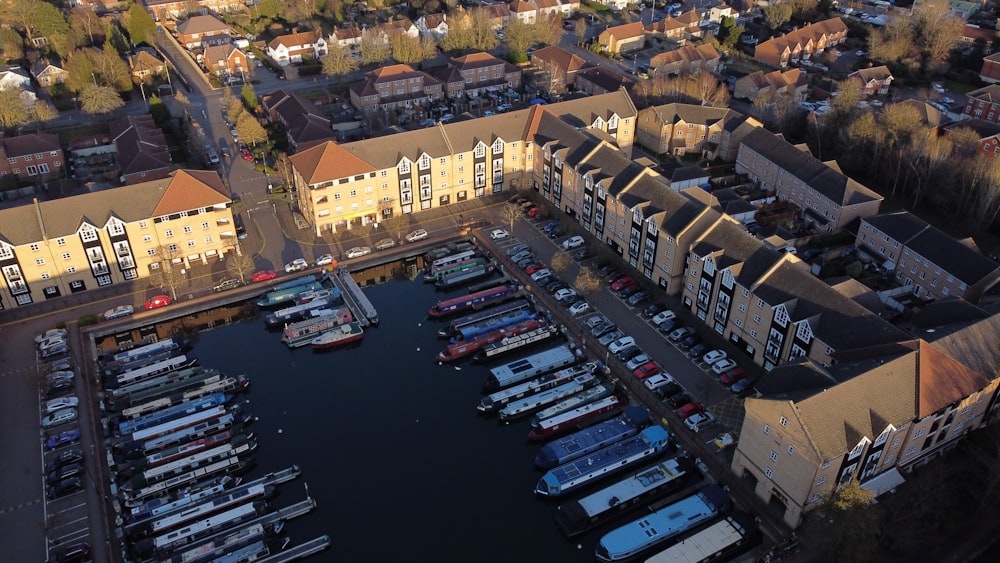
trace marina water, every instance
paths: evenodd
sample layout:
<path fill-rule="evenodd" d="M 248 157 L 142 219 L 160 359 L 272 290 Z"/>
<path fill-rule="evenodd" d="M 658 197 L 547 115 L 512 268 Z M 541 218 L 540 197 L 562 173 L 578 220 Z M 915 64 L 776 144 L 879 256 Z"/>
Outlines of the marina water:
<path fill-rule="evenodd" d="M 533 489 L 542 473 L 532 465 L 540 444 L 526 442 L 530 416 L 505 426 L 476 412 L 488 366 L 467 362 L 439 365 L 434 356 L 447 344 L 435 334 L 444 323 L 428 320 L 426 310 L 440 300 L 460 295 L 463 289 L 442 294 L 420 281 L 393 280 L 364 290 L 379 312 L 381 326 L 368 329 L 361 343 L 317 354 L 308 348 L 289 350 L 280 342 L 280 333 L 265 330 L 262 314 L 254 321 L 222 327 L 199 335 L 192 354 L 205 366 L 253 378 L 245 411 L 260 418 L 252 428 L 259 438 L 255 467 L 247 479 L 296 464 L 302 468 L 302 478 L 280 486 L 274 505 L 285 506 L 305 498 L 304 482 L 319 505 L 316 511 L 289 522 L 285 530 L 296 543 L 325 534 L 331 535 L 331 549 L 312 556 L 311 561 L 366 562 L 525 562 L 553 563 L 593 561 L 595 545 L 608 526 L 569 541 L 555 525 L 556 502 L 536 498 Z"/>

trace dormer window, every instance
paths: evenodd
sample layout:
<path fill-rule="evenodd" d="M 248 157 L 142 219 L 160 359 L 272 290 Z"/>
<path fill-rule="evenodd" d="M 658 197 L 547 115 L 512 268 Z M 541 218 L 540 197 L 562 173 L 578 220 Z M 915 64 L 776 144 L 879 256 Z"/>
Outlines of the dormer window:
<path fill-rule="evenodd" d="M 397 166 L 400 174 L 409 174 L 410 170 L 410 162 L 404 158 Z"/>
<path fill-rule="evenodd" d="M 485 145 L 480 142 L 474 149 L 474 156 L 477 158 L 483 158 L 485 155 Z"/>
<path fill-rule="evenodd" d="M 430 157 L 424 153 L 420 158 L 418 162 L 418 166 L 420 170 L 425 170 L 429 168 L 430 164 Z"/>
<path fill-rule="evenodd" d="M 494 141 L 491 150 L 495 153 L 499 153 L 503 151 L 504 147 L 504 142 L 499 138 Z"/>

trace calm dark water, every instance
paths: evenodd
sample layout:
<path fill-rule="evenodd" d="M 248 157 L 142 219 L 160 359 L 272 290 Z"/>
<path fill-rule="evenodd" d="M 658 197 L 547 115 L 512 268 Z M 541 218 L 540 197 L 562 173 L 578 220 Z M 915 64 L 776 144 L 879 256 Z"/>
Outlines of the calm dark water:
<path fill-rule="evenodd" d="M 307 348 L 290 351 L 280 342 L 280 334 L 266 331 L 262 319 L 201 333 L 193 353 L 204 366 L 250 375 L 253 381 L 246 411 L 261 418 L 253 428 L 261 441 L 251 479 L 297 463 L 303 470 L 302 478 L 282 485 L 275 503 L 283 507 L 305 498 L 304 480 L 319 506 L 313 513 L 289 522 L 287 532 L 296 543 L 329 533 L 333 548 L 309 559 L 315 561 L 362 562 L 404 561 L 423 562 L 562 562 L 591 561 L 601 530 L 571 541 L 564 537 L 553 520 L 556 504 L 536 498 L 532 490 L 541 473 L 532 464 L 538 445 L 526 442 L 527 419 L 502 427 L 495 418 L 481 418 L 476 411 L 487 366 L 469 363 L 439 366 L 434 357 L 445 343 L 435 335 L 440 325 L 427 319 L 426 310 L 446 295 L 421 282 L 393 281 L 364 290 L 380 314 L 381 326 L 368 330 L 363 341 L 354 347 L 318 354 Z"/>

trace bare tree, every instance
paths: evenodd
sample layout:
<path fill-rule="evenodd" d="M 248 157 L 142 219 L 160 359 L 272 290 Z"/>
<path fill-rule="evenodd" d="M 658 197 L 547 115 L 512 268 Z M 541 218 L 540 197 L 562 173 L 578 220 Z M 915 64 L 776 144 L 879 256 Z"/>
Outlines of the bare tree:
<path fill-rule="evenodd" d="M 81 103 L 81 109 L 86 113 L 94 115 L 105 115 L 113 112 L 124 106 L 124 103 L 117 91 L 113 87 L 89 85 L 83 88 L 79 95 L 79 99 Z"/>
<path fill-rule="evenodd" d="M 336 44 L 330 46 L 327 56 L 322 59 L 322 70 L 324 75 L 337 77 L 341 80 L 353 71 L 357 70 L 359 65 L 357 60 L 353 58 L 349 49 Z"/>
<path fill-rule="evenodd" d="M 234 239 L 233 243 L 225 254 L 227 271 L 234 276 L 240 279 L 241 283 L 245 284 L 247 275 L 253 270 L 254 266 L 253 257 L 242 249 L 238 239 Z"/>
<path fill-rule="evenodd" d="M 28 114 L 28 107 L 25 101 L 21 96 L 21 92 L 17 89 L 12 88 L 5 90 L 0 90 L 0 128 L 11 128 L 28 123 L 30 117 Z"/>
<path fill-rule="evenodd" d="M 362 32 L 361 41 L 359 48 L 361 58 L 363 64 L 382 63 L 389 59 L 392 53 L 391 45 L 378 28 L 371 28 Z"/>
<path fill-rule="evenodd" d="M 530 24 L 517 19 L 513 19 L 507 25 L 504 30 L 505 38 L 505 43 L 510 50 L 515 53 L 525 53 L 530 46 L 535 43 L 536 33 L 535 24 Z"/>
<path fill-rule="evenodd" d="M 513 232 L 515 222 L 521 216 L 521 208 L 513 203 L 505 203 L 502 209 L 502 217 L 509 225 L 510 231 Z"/>
<path fill-rule="evenodd" d="M 157 255 L 161 257 L 161 261 L 157 263 L 155 269 L 151 264 L 150 275 L 150 285 L 165 291 L 169 291 L 172 299 L 177 300 L 178 290 L 184 286 L 188 281 L 183 268 L 183 263 L 174 263 L 174 261 L 180 257 L 178 250 L 172 249 L 168 246 L 161 246 L 156 249 Z"/>
<path fill-rule="evenodd" d="M 554 254 L 550 262 L 549 269 L 558 273 L 564 272 L 572 263 L 572 260 L 568 254 L 564 251 L 560 250 Z"/>
<path fill-rule="evenodd" d="M 587 295 L 592 294 L 600 290 L 601 286 L 601 281 L 600 277 L 592 268 L 584 267 L 579 272 L 573 283 L 575 289 L 582 294 Z"/>

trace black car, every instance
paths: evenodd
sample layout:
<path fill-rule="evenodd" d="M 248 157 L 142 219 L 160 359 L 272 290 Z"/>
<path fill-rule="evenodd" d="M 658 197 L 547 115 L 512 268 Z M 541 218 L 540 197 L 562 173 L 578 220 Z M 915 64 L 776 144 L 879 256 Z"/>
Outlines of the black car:
<path fill-rule="evenodd" d="M 549 284 L 559 280 L 554 276 L 550 275 L 546 275 L 539 279 L 535 282 L 537 286 L 543 288 Z"/>
<path fill-rule="evenodd" d="M 645 318 L 651 318 L 658 314 L 666 309 L 666 306 L 660 303 L 654 303 L 647 306 L 642 312 L 642 316 Z"/>
<path fill-rule="evenodd" d="M 661 399 L 665 399 L 669 397 L 678 393 L 683 392 L 683 388 L 677 383 L 672 381 L 662 386 L 657 388 L 655 391 Z"/>
<path fill-rule="evenodd" d="M 45 467 L 46 473 L 49 473 L 66 465 L 73 464 L 77 464 L 83 461 L 84 456 L 81 450 L 76 449 L 74 450 L 67 450 L 62 452 L 47 463 Z"/>
<path fill-rule="evenodd" d="M 692 398 L 686 393 L 682 391 L 668 396 L 666 400 L 673 408 L 678 408 L 693 401 Z"/>
<path fill-rule="evenodd" d="M 617 328 L 614 323 L 606 322 L 602 322 L 593 328 L 591 332 L 593 337 L 599 338 L 610 332 L 611 332 Z"/>
<path fill-rule="evenodd" d="M 661 332 L 666 334 L 671 332 L 675 329 L 680 327 L 681 323 L 678 318 L 674 317 L 675 318 L 668 319 L 662 322 L 658 327 Z"/>
<path fill-rule="evenodd" d="M 593 255 L 588 247 L 584 247 L 574 252 L 574 260 L 581 261 L 591 257 Z"/>
<path fill-rule="evenodd" d="M 555 239 L 564 236 L 564 233 L 559 229 L 558 228 L 551 230 L 548 234 L 548 238 L 553 239 Z"/>
<path fill-rule="evenodd" d="M 703 342 L 691 347 L 688 351 L 688 356 L 691 358 L 698 358 L 708 351 L 708 344 Z"/>
<path fill-rule="evenodd" d="M 694 334 L 687 337 L 680 342 L 679 345 L 682 349 L 687 350 L 702 342 L 703 341 L 702 337 L 696 334 Z"/>
<path fill-rule="evenodd" d="M 53 500 L 79 491 L 83 488 L 81 479 L 77 477 L 71 477 L 55 484 L 49 487 L 47 495 L 48 500 Z"/>
<path fill-rule="evenodd" d="M 548 292 L 553 294 L 561 289 L 567 288 L 569 286 L 565 282 L 559 281 L 550 285 L 545 288 Z"/>
<path fill-rule="evenodd" d="M 552 278 L 553 281 L 547 281 L 543 286 L 549 293 L 553 293 L 557 290 L 552 288 L 557 288 L 561 285 L 566 285 L 558 277 L 554 276 L 547 276 L 548 278 Z"/>
<path fill-rule="evenodd" d="M 72 464 L 65 465 L 48 473 L 46 481 L 50 485 L 54 485 L 72 477 L 78 477 L 82 475 L 83 467 L 81 463 L 74 463 Z"/>
<path fill-rule="evenodd" d="M 621 361 L 626 362 L 643 352 L 638 346 L 633 344 L 625 347 L 617 352 L 616 355 Z"/>
<path fill-rule="evenodd" d="M 86 543 L 78 543 L 80 544 L 71 545 L 60 550 L 52 555 L 49 562 L 56 563 L 69 563 L 80 562 L 88 560 L 90 552 L 90 546 Z"/>
<path fill-rule="evenodd" d="M 607 263 L 603 262 L 598 264 L 597 268 L 599 273 L 605 276 L 609 276 L 612 271 L 616 269 L 613 263 Z"/>
<path fill-rule="evenodd" d="M 51 398 L 63 395 L 72 392 L 73 386 L 73 380 L 59 379 L 50 384 L 45 393 L 47 398 Z"/>
<path fill-rule="evenodd" d="M 622 299 L 628 299 L 634 295 L 640 292 L 640 288 L 637 286 L 631 285 L 623 288 L 618 292 L 618 296 Z"/>
<path fill-rule="evenodd" d="M 532 254 L 518 261 L 516 263 L 519 267 L 523 269 L 532 263 L 536 263 L 536 258 Z"/>
<path fill-rule="evenodd" d="M 628 304 L 633 307 L 638 306 L 644 302 L 649 299 L 649 295 L 643 291 L 638 291 L 630 296 L 628 299 Z"/>
<path fill-rule="evenodd" d="M 507 255 L 512 257 L 524 251 L 531 251 L 530 245 L 526 244 L 522 244 L 511 247 L 507 251 Z"/>

